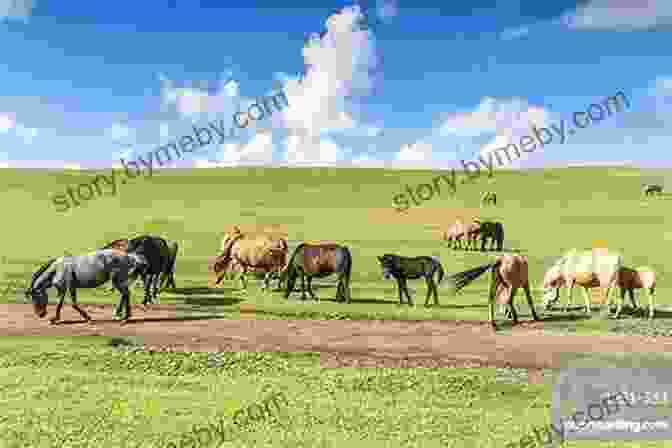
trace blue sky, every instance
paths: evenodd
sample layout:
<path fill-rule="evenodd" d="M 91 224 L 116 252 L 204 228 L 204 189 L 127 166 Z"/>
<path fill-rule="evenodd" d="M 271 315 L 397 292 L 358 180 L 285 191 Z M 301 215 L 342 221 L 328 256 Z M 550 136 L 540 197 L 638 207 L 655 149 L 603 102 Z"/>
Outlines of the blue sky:
<path fill-rule="evenodd" d="M 564 144 L 554 143 L 513 162 L 511 167 L 562 166 L 575 163 L 628 162 L 642 166 L 669 165 L 672 142 L 672 59 L 670 55 L 672 4 L 669 0 L 596 0 L 582 1 L 472 0 L 456 7 L 444 1 L 363 1 L 355 4 L 336 1 L 248 2 L 204 0 L 157 0 L 101 2 L 32 0 L 0 0 L 0 162 L 1 166 L 108 167 L 189 134 L 192 126 L 223 120 L 231 127 L 233 113 L 258 98 L 283 88 L 291 106 L 238 132 L 222 144 L 211 144 L 179 161 L 175 166 L 302 165 L 415 167 L 440 168 L 456 165 L 458 159 L 472 160 L 529 132 L 530 126 L 558 123 L 620 91 L 628 97 L 631 107 L 575 132 Z"/>

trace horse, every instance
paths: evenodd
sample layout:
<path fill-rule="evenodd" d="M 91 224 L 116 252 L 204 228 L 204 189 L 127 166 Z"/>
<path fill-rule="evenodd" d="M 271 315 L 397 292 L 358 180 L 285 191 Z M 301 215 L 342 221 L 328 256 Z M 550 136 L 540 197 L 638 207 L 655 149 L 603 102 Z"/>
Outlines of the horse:
<path fill-rule="evenodd" d="M 489 191 L 485 191 L 481 197 L 481 204 L 484 206 L 489 204 L 496 205 L 497 201 L 497 197 L 496 192 Z"/>
<path fill-rule="evenodd" d="M 288 247 L 287 241 L 283 238 L 277 238 L 266 235 L 246 236 L 236 227 L 237 232 L 232 236 L 227 236 L 223 242 L 222 253 L 212 264 L 211 269 L 217 277 L 214 285 L 219 284 L 228 270 L 235 269 L 240 270 L 240 277 L 244 290 L 247 290 L 246 275 L 250 270 L 261 271 L 266 273 L 262 290 L 266 290 L 270 287 L 269 282 L 273 276 L 278 277 L 286 262 Z"/>
<path fill-rule="evenodd" d="M 448 247 L 451 249 L 457 248 L 458 244 L 461 249 L 461 240 L 464 235 L 463 224 L 458 219 L 455 224 L 450 227 L 447 232 L 444 232 L 443 239 L 448 242 Z"/>
<path fill-rule="evenodd" d="M 594 249 L 590 251 L 579 251 L 573 249 L 560 259 L 546 272 L 544 280 L 544 300 L 546 309 L 550 309 L 552 302 L 559 300 L 559 287 L 568 286 L 568 296 L 564 311 L 567 311 L 572 301 L 572 293 L 575 285 L 582 286 L 586 305 L 586 313 L 590 313 L 590 299 L 587 290 L 599 286 L 604 292 L 604 299 L 601 305 L 610 304 L 610 291 L 616 288 L 618 282 L 619 272 L 623 266 L 623 257 L 619 254 L 612 254 L 606 249 Z M 555 288 L 555 297 L 551 299 L 550 296 L 553 292 Z"/>
<path fill-rule="evenodd" d="M 124 250 L 128 253 L 136 253 L 142 255 L 148 260 L 149 267 L 142 277 L 145 291 L 145 297 L 143 301 L 143 306 L 147 307 L 152 300 L 158 297 L 159 289 L 159 282 L 161 274 L 167 270 L 171 259 L 171 254 L 166 240 L 160 237 L 148 235 L 143 235 L 127 240 L 116 240 L 100 249 L 118 248 Z M 150 290 L 153 285 L 153 291 Z"/>
<path fill-rule="evenodd" d="M 438 258 L 426 256 L 410 257 L 405 257 L 394 254 L 385 254 L 377 258 L 383 270 L 384 279 L 388 279 L 393 276 L 397 281 L 400 305 L 403 305 L 403 299 L 402 290 L 406 295 L 409 306 L 415 306 L 408 291 L 407 282 L 408 279 L 414 279 L 425 278 L 428 290 L 425 305 L 429 307 L 429 302 L 432 295 L 434 296 L 434 304 L 439 306 L 437 284 L 440 284 L 444 276 L 444 270 Z M 434 274 L 438 272 L 438 279 L 436 283 L 434 281 Z"/>
<path fill-rule="evenodd" d="M 627 292 L 634 309 L 638 308 L 637 304 L 634 297 L 634 289 L 645 289 L 649 298 L 649 319 L 653 319 L 654 313 L 654 297 L 656 285 L 656 273 L 651 267 L 639 267 L 635 269 L 626 267 L 622 267 L 618 275 L 618 284 L 622 296 L 615 315 L 616 319 L 620 314 L 625 297 L 626 292 Z"/>
<path fill-rule="evenodd" d="M 177 242 L 170 242 L 168 245 L 170 256 L 169 262 L 166 264 L 165 269 L 161 274 L 160 287 L 162 289 L 169 287 L 176 290 L 175 275 L 175 265 L 179 247 Z"/>
<path fill-rule="evenodd" d="M 480 225 L 477 232 L 476 241 L 480 236 L 481 240 L 481 251 L 485 251 L 487 239 L 490 239 L 490 249 L 491 251 L 495 249 L 495 244 L 496 242 L 498 252 L 501 252 L 503 248 L 504 236 L 504 229 L 501 222 L 484 221 L 484 222 L 477 221 Z"/>
<path fill-rule="evenodd" d="M 249 267 L 247 272 L 257 276 L 263 274 L 264 279 L 268 273 L 270 283 L 271 280 L 278 280 L 277 290 L 281 290 L 284 279 L 282 275 L 282 272 L 285 267 L 278 269 L 277 267 L 269 272 L 268 268 L 264 267 Z M 244 268 L 238 261 L 232 260 L 230 264 L 229 264 L 225 273 L 230 273 L 230 277 L 227 279 L 234 280 L 236 279 L 236 272 L 239 276 L 243 274 Z M 219 265 L 221 267 L 221 260 Z M 223 278 L 226 278 L 225 274 Z"/>
<path fill-rule="evenodd" d="M 648 196 L 653 194 L 655 193 L 662 194 L 663 192 L 663 188 L 661 185 L 657 184 L 645 184 L 642 189 L 644 196 Z"/>
<path fill-rule="evenodd" d="M 462 249 L 462 239 L 466 239 L 465 250 L 476 247 L 476 236 L 478 232 L 478 223 L 475 221 L 469 224 L 464 224 L 458 219 L 455 224 L 449 228 L 448 232 L 444 232 L 443 239 L 448 242 L 448 247 L 454 249 Z"/>
<path fill-rule="evenodd" d="M 25 296 L 32 299 L 35 314 L 40 318 L 46 317 L 47 311 L 48 298 L 47 289 L 53 287 L 57 288 L 59 299 L 55 317 L 49 320 L 50 324 L 54 324 L 60 321 L 61 309 L 67 292 L 69 291 L 73 308 L 85 319 L 87 323 L 92 321 L 91 317 L 77 304 L 76 288 L 96 288 L 111 279 L 114 286 L 121 294 L 121 298 L 117 311 L 125 307 L 125 315 L 121 318 L 122 324 L 127 322 L 131 315 L 130 304 L 129 280 L 144 272 L 149 267 L 147 261 L 142 255 L 123 252 L 115 249 L 106 249 L 79 256 L 67 256 L 50 259 L 34 273 L 29 287 L 25 292 Z"/>
<path fill-rule="evenodd" d="M 301 243 L 294 251 L 280 276 L 286 278 L 286 284 L 285 299 L 288 299 L 295 286 L 296 278 L 300 275 L 302 279 L 301 294 L 304 301 L 306 288 L 303 280 L 307 277 L 307 289 L 311 297 L 319 303 L 319 300 L 312 290 L 311 282 L 314 277 L 322 278 L 332 274 L 338 274 L 338 284 L 336 296 L 336 300 L 340 302 L 347 300 L 347 303 L 351 303 L 351 294 L 350 287 L 352 267 L 352 257 L 350 249 L 346 246 L 332 243 L 313 244 Z"/>
<path fill-rule="evenodd" d="M 518 289 L 522 287 L 526 295 L 527 302 L 531 310 L 534 321 L 540 320 L 536 313 L 531 295 L 528 275 L 529 271 L 527 257 L 516 254 L 505 254 L 496 257 L 493 263 L 470 269 L 450 276 L 449 280 L 453 285 L 455 292 L 460 290 L 475 280 L 487 271 L 491 271 L 491 276 L 489 292 L 489 317 L 492 328 L 496 331 L 497 327 L 495 321 L 495 301 L 507 307 L 513 320 L 514 325 L 518 324 L 518 317 L 514 303 L 514 299 Z"/>

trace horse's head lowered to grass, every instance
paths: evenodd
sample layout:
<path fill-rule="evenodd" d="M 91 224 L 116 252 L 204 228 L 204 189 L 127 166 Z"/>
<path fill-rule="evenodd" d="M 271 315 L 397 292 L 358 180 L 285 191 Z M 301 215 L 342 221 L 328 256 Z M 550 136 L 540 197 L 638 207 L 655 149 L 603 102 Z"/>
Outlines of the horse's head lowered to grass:
<path fill-rule="evenodd" d="M 40 318 L 45 317 L 47 313 L 48 295 L 45 287 L 42 286 L 48 279 L 44 272 L 59 258 L 52 258 L 43 265 L 33 274 L 30 285 L 25 292 L 26 299 L 31 299 L 33 304 L 35 314 Z"/>

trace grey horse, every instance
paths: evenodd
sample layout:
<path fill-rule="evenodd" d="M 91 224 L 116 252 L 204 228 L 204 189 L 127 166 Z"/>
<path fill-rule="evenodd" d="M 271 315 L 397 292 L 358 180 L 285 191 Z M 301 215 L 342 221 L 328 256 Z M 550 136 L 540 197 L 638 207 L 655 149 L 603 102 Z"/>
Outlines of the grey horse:
<path fill-rule="evenodd" d="M 30 286 L 25 292 L 25 296 L 32 299 L 35 313 L 39 318 L 45 317 L 47 313 L 48 295 L 46 290 L 54 286 L 58 292 L 59 301 L 54 318 L 50 319 L 50 325 L 59 322 L 61 310 L 66 294 L 69 290 L 73 308 L 89 323 L 92 319 L 77 303 L 76 288 L 94 288 L 100 286 L 111 279 L 113 285 L 121 294 L 121 299 L 115 314 L 125 307 L 125 316 L 121 319 L 123 325 L 130 317 L 130 303 L 129 282 L 147 271 L 148 265 L 146 258 L 141 255 L 132 253 L 128 254 L 115 249 L 107 249 L 92 252 L 84 255 L 74 256 L 65 256 L 49 260 L 33 274 Z"/>
<path fill-rule="evenodd" d="M 642 189 L 645 196 L 647 196 L 651 195 L 655 193 L 662 194 L 663 192 L 663 188 L 661 185 L 655 184 L 645 184 Z"/>

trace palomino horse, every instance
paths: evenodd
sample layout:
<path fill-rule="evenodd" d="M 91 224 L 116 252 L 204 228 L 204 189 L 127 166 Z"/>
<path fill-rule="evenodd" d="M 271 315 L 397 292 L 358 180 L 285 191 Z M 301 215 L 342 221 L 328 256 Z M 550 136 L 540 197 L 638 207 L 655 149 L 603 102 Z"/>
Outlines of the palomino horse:
<path fill-rule="evenodd" d="M 574 285 L 581 285 L 585 300 L 586 313 L 590 313 L 590 298 L 587 289 L 599 287 L 604 291 L 604 298 L 602 305 L 611 303 L 609 296 L 612 289 L 617 288 L 619 273 L 623 265 L 623 257 L 616 253 L 609 253 L 608 249 L 594 249 L 590 251 L 579 251 L 572 249 L 546 272 L 544 280 L 544 300 L 546 309 L 550 309 L 552 303 L 559 299 L 559 287 L 568 286 L 568 295 L 565 310 L 566 312 L 572 301 L 572 294 Z M 551 296 L 555 288 L 554 298 Z"/>
<path fill-rule="evenodd" d="M 125 307 L 125 313 L 121 320 L 124 324 L 130 317 L 130 303 L 129 280 L 144 272 L 148 267 L 147 260 L 141 255 L 119 251 L 115 249 L 107 249 L 93 252 L 85 255 L 54 258 L 50 260 L 42 266 L 33 274 L 31 284 L 25 292 L 26 297 L 32 299 L 35 313 L 39 318 L 43 318 L 47 313 L 48 295 L 46 290 L 52 287 L 57 288 L 59 299 L 55 317 L 49 320 L 52 325 L 60 320 L 61 309 L 66 295 L 69 289 L 73 308 L 89 323 L 91 318 L 77 303 L 76 288 L 96 288 L 111 279 L 113 285 L 121 294 L 121 300 L 118 306 L 118 311 Z"/>
<path fill-rule="evenodd" d="M 647 292 L 649 299 L 649 319 L 653 319 L 654 313 L 654 297 L 656 285 L 656 275 L 654 269 L 647 267 L 639 267 L 635 269 L 624 267 L 619 272 L 618 284 L 621 291 L 621 299 L 618 306 L 615 317 L 620 315 L 626 292 L 627 292 L 634 309 L 638 309 L 634 296 L 634 289 L 643 289 Z"/>
<path fill-rule="evenodd" d="M 540 321 L 536 313 L 530 291 L 528 272 L 528 261 L 525 256 L 514 254 L 506 254 L 496 257 L 495 262 L 452 275 L 449 278 L 456 292 L 475 280 L 485 272 L 491 271 L 491 277 L 489 295 L 489 316 L 492 327 L 496 330 L 495 315 L 495 300 L 499 304 L 507 307 L 511 314 L 514 325 L 518 323 L 518 316 L 514 304 L 514 299 L 518 289 L 522 287 L 525 293 L 534 321 Z"/>
<path fill-rule="evenodd" d="M 400 305 L 403 305 L 403 297 L 402 293 L 405 293 L 409 305 L 414 306 L 413 302 L 408 291 L 407 282 L 408 279 L 414 279 L 425 278 L 428 290 L 426 299 L 425 306 L 429 306 L 429 302 L 432 295 L 434 296 L 434 304 L 439 306 L 437 285 L 442 281 L 444 274 L 444 270 L 438 258 L 425 256 L 413 257 L 405 257 L 393 254 L 385 254 L 381 257 L 377 257 L 381 265 L 385 279 L 392 277 L 396 279 L 398 287 Z M 438 277 L 436 283 L 434 280 L 434 274 L 438 273 Z"/>
<path fill-rule="evenodd" d="M 282 276 L 286 278 L 286 289 L 285 296 L 286 300 L 294 290 L 295 283 L 298 276 L 302 276 L 302 300 L 305 300 L 305 285 L 303 279 L 307 278 L 307 291 L 313 299 L 319 302 L 319 300 L 312 290 L 311 282 L 313 277 L 320 278 L 333 274 L 338 274 L 338 284 L 336 296 L 338 302 L 346 300 L 351 304 L 351 295 L 350 286 L 352 266 L 352 256 L 348 247 L 332 243 L 314 244 L 301 243 L 294 251 L 289 260 Z"/>
<path fill-rule="evenodd" d="M 247 290 L 246 275 L 249 271 L 266 272 L 263 289 L 268 289 L 270 280 L 273 276 L 278 277 L 286 263 L 288 248 L 287 241 L 283 238 L 278 238 L 265 235 L 245 236 L 236 226 L 236 232 L 231 236 L 226 236 L 223 242 L 222 253 L 214 262 L 211 267 L 216 277 L 214 285 L 219 284 L 229 270 L 240 270 L 240 277 L 244 290 Z"/>

